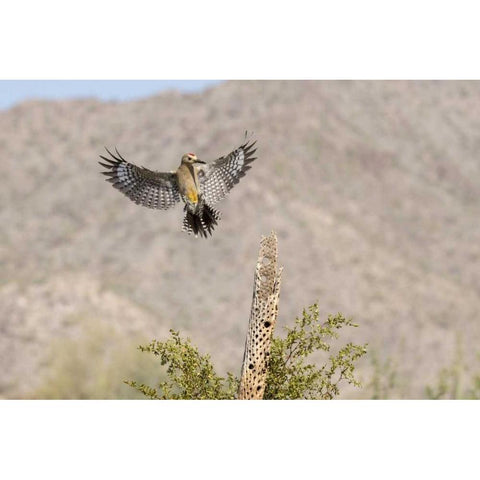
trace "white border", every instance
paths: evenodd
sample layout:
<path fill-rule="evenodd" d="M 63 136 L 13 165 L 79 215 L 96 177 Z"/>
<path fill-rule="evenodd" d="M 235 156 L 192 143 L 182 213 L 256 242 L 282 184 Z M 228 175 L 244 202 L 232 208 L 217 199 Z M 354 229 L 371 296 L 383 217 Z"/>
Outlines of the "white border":
<path fill-rule="evenodd" d="M 147 79 L 265 79 L 372 78 L 381 79 L 428 78 L 443 79 L 480 77 L 478 57 L 479 36 L 477 2 L 464 0 L 448 1 L 415 0 L 389 1 L 382 0 L 294 1 L 263 2 L 256 0 L 229 2 L 216 0 L 163 2 L 140 0 L 134 2 L 86 0 L 82 2 L 63 2 L 59 0 L 30 1 L 19 0 L 3 5 L 0 33 L 3 78 L 62 79 L 96 79 L 100 78 Z"/>
<path fill-rule="evenodd" d="M 291 478 L 315 477 L 400 479 L 409 478 L 471 478 L 477 470 L 478 445 L 473 436 L 479 435 L 475 419 L 478 413 L 478 402 L 470 401 L 289 401 L 280 402 L 176 401 L 46 401 L 12 402 L 0 402 L 2 471 L 16 473 L 3 478 L 119 478 L 152 476 L 156 478 Z"/>

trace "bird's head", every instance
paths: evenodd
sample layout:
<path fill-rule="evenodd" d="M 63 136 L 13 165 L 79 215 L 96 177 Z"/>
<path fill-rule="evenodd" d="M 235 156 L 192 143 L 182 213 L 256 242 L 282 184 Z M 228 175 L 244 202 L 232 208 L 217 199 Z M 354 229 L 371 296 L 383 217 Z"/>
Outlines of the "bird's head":
<path fill-rule="evenodd" d="M 196 155 L 192 153 L 187 153 L 183 155 L 182 159 L 182 163 L 192 165 L 198 163 L 204 164 L 207 163 L 203 161 L 198 159 Z"/>

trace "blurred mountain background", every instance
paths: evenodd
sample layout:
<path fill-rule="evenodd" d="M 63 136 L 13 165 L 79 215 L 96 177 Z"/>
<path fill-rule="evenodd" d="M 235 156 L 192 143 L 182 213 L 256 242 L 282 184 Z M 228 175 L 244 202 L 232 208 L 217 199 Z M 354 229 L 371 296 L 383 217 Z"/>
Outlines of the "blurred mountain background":
<path fill-rule="evenodd" d="M 3 186 L 0 191 L 0 396 L 4 398 L 136 398 L 136 393 L 121 380 L 158 378 L 156 363 L 135 349 L 138 344 L 165 339 L 170 328 L 178 330 L 211 356 L 220 371 L 239 374 L 250 308 L 254 268 L 261 236 L 276 230 L 279 243 L 279 263 L 284 266 L 277 336 L 307 306 L 318 301 L 323 315 L 340 312 L 360 325 L 344 339 L 369 344 L 368 353 L 358 368 L 364 389 L 346 389 L 340 398 L 424 398 L 426 385 L 436 383 L 440 370 L 458 361 L 478 365 L 480 337 L 480 82 L 471 81 L 227 81 L 197 93 L 168 92 L 133 101 L 68 100 L 26 101 L 0 113 L 0 145 Z M 258 159 L 245 177 L 218 206 L 223 216 L 211 239 L 196 239 L 181 232 L 182 207 L 163 212 L 139 207 L 106 183 L 97 160 L 104 147 L 116 147 L 128 161 L 156 170 L 175 170 L 183 153 L 194 152 L 202 159 L 213 160 L 241 144 L 245 130 L 253 131 L 258 142 Z"/>

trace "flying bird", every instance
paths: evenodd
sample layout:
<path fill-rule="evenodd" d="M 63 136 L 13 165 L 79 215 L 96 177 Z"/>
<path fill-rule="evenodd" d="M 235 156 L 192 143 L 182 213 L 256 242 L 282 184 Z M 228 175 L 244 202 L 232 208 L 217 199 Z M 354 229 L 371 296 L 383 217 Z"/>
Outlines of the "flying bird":
<path fill-rule="evenodd" d="M 139 167 L 125 160 L 115 147 L 116 156 L 105 147 L 111 158 L 99 155 L 104 162 L 98 163 L 109 170 L 101 173 L 107 176 L 107 180 L 116 188 L 137 204 L 154 209 L 168 209 L 181 200 L 184 202 L 184 217 L 182 230 L 189 234 L 193 233 L 195 237 L 202 236 L 206 238 L 211 234 L 220 217 L 220 213 L 212 207 L 224 198 L 239 181 L 251 167 L 251 163 L 257 158 L 253 156 L 256 151 L 253 147 L 257 143 L 249 141 L 245 137 L 245 143 L 225 156 L 219 158 L 209 163 L 199 159 L 194 153 L 187 153 L 183 155 L 179 166 L 176 171 L 162 172 L 153 171 L 143 167 Z"/>

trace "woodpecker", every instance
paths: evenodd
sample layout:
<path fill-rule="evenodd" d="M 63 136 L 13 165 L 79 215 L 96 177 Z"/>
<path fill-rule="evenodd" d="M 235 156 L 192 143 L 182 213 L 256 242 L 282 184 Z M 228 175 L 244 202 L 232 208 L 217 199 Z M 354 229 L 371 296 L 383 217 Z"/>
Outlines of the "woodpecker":
<path fill-rule="evenodd" d="M 193 153 L 187 153 L 183 155 L 179 166 L 176 171 L 162 172 L 153 171 L 143 167 L 139 167 L 125 160 L 115 147 L 116 156 L 105 147 L 110 158 L 100 155 L 101 159 L 106 163 L 98 162 L 108 170 L 101 173 L 107 176 L 107 180 L 116 188 L 137 204 L 154 209 L 168 209 L 181 200 L 184 202 L 184 217 L 182 231 L 206 238 L 211 234 L 220 217 L 220 213 L 216 210 L 212 206 L 225 197 L 251 167 L 251 163 L 256 159 L 254 146 L 256 142 L 247 141 L 246 134 L 244 143 L 239 147 L 228 154 L 208 163 L 200 159 Z"/>

